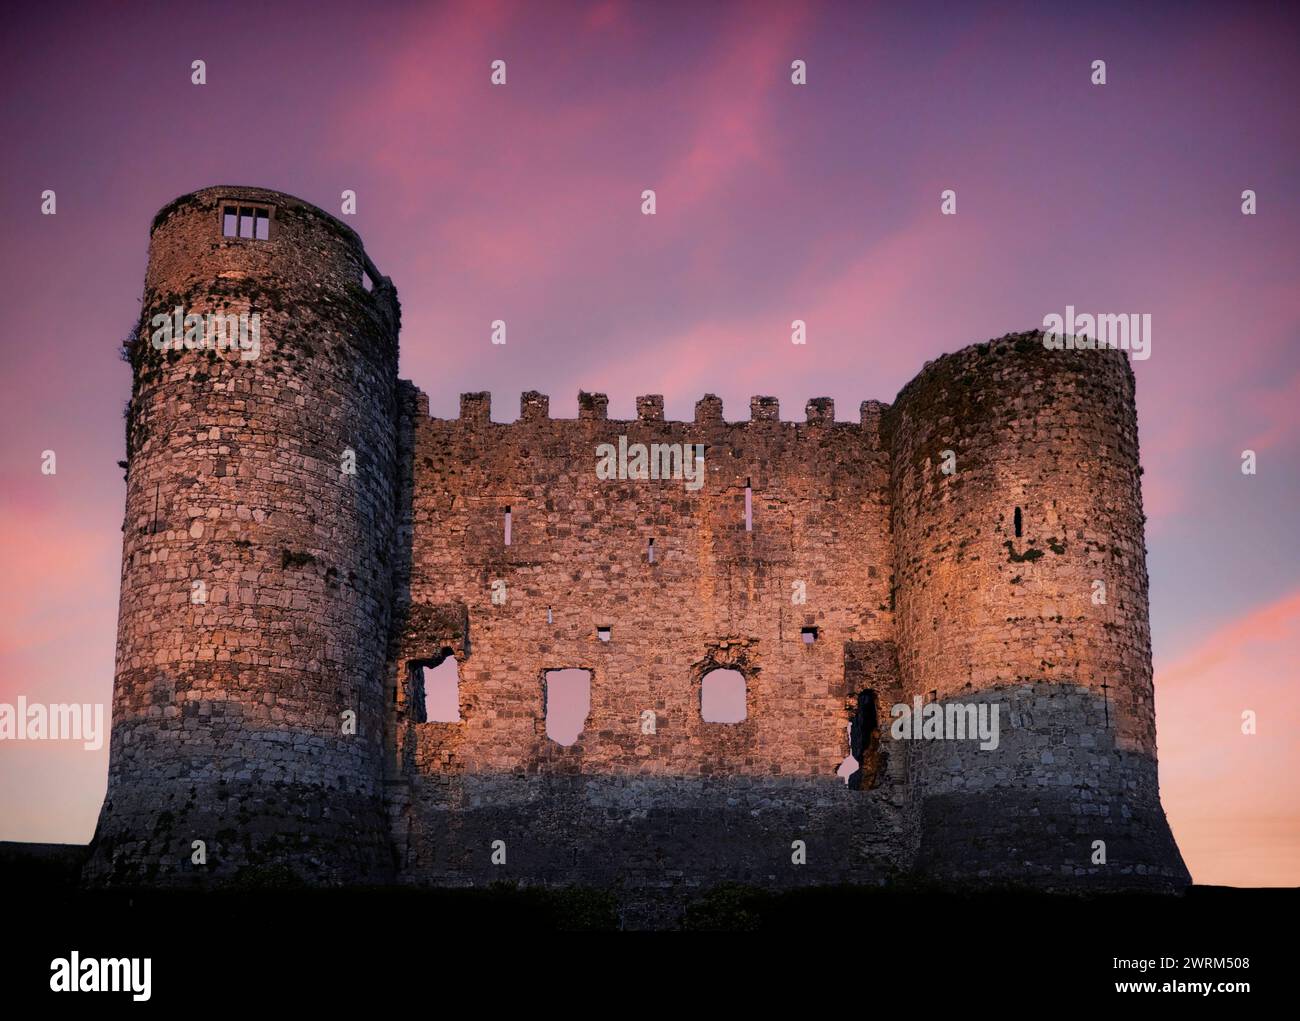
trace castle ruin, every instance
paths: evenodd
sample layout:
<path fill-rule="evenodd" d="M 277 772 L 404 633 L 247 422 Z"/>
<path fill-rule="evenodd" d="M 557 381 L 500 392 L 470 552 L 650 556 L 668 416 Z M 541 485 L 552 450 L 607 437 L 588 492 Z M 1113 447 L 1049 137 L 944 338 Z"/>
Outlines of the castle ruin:
<path fill-rule="evenodd" d="M 1090 889 L 1180 889 L 1189 880 L 1159 802 L 1134 376 L 1122 351 L 1049 351 L 1036 333 L 1006 336 L 929 362 L 890 405 L 865 401 L 858 422 L 838 422 L 830 399 L 810 400 L 804 422 L 782 421 L 775 398 L 753 397 L 748 422 L 726 422 L 720 400 L 704 396 L 690 422 L 665 421 L 661 396 L 639 396 L 635 421 L 608 420 L 604 394 L 580 394 L 576 419 L 551 418 L 546 395 L 524 393 L 517 422 L 492 422 L 487 393 L 463 394 L 458 419 L 430 418 L 427 396 L 397 376 L 400 305 L 352 229 L 308 203 L 265 189 L 217 186 L 175 199 L 153 221 L 140 327 L 127 348 L 134 379 L 127 419 L 127 490 L 109 783 L 86 874 L 93 883 L 187 883 L 273 864 L 313 882 L 478 885 L 495 880 L 669 891 L 736 881 L 771 887 L 908 878 Z M 995 750 L 970 740 L 894 740 L 891 708 L 919 704 L 998 706 L 1002 730 Z M 152 318 L 175 311 L 260 316 L 259 352 L 154 346 Z M 597 448 L 622 442 L 700 452 L 703 481 L 598 477 Z M 591 707 L 578 740 L 566 747 L 546 736 L 548 674 L 569 668 L 588 672 Z M 702 718 L 703 687 L 718 668 L 744 676 L 744 719 L 728 724 Z M 450 657 L 457 666 L 459 721 L 426 720 L 424 676 Z M 849 755 L 859 764 L 848 784 L 838 771 Z M 192 863 L 193 841 L 205 842 L 206 864 Z"/>

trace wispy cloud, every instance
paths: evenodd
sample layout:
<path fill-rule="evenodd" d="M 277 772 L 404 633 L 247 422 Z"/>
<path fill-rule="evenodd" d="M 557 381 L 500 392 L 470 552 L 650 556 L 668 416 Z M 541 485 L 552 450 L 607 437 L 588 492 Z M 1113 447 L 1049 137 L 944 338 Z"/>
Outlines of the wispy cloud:
<path fill-rule="evenodd" d="M 1168 664 L 1158 663 L 1155 670 L 1162 791 L 1165 807 L 1194 879 L 1200 883 L 1234 885 L 1300 885 L 1300 792 L 1294 780 L 1300 773 L 1300 705 L 1295 697 L 1300 659 L 1300 588 L 1221 625 L 1197 645 Z M 1243 713 L 1254 714 L 1256 734 L 1243 733 Z"/>

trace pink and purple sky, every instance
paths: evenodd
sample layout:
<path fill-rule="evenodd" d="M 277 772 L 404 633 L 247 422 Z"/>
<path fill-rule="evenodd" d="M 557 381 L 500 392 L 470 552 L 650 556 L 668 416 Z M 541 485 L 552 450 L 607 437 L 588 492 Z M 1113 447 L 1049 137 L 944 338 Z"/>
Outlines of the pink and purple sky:
<path fill-rule="evenodd" d="M 212 184 L 251 184 L 286 191 L 337 213 L 342 190 L 357 191 L 356 229 L 403 301 L 402 373 L 428 391 L 434 415 L 455 416 L 460 391 L 492 390 L 496 420 L 514 419 L 521 390 L 549 392 L 556 417 L 575 417 L 578 388 L 608 392 L 611 417 L 633 417 L 636 394 L 664 393 L 669 418 L 688 418 L 702 393 L 720 393 L 728 419 L 745 419 L 751 394 L 779 395 L 785 419 L 799 419 L 808 397 L 833 396 L 844 420 L 868 397 L 889 401 L 929 358 L 990 337 L 1037 326 L 1063 310 L 1152 313 L 1152 358 L 1135 363 L 1146 500 L 1162 792 L 1172 825 L 1196 882 L 1239 885 L 1300 884 L 1300 593 L 1295 514 L 1300 487 L 1300 148 L 1296 10 L 1264 5 L 1033 6 L 631 3 L 338 4 L 45 5 L 5 19 L 0 134 L 4 139 L 0 441 L 0 701 L 111 702 L 119 571 L 124 408 L 131 380 L 117 348 L 137 319 L 151 216 L 172 197 Z M 107 753 L 58 742 L 0 743 L 0 839 L 83 842 L 90 838 L 105 786 Z M 957 191 L 958 216 L 939 215 L 942 190 Z M 489 64 L 507 60 L 508 85 L 490 86 Z M 492 320 L 509 322 L 508 345 L 489 343 Z M 790 344 L 791 320 L 808 322 L 807 346 Z M 791 60 L 807 61 L 808 85 L 790 84 Z M 644 188 L 657 190 L 657 216 L 639 213 Z M 1242 190 L 1257 191 L 1258 215 L 1241 215 Z M 1107 61 L 1107 85 L 1090 84 L 1092 60 Z M 1258 452 L 1258 475 L 1240 473 L 1245 448 Z M 190 84 L 194 59 L 207 61 L 207 85 Z M 1239 732 L 1244 709 L 1258 713 L 1257 735 Z M 39 214 L 44 190 L 57 192 L 57 215 Z M 57 451 L 57 476 L 40 474 L 45 449 Z"/>

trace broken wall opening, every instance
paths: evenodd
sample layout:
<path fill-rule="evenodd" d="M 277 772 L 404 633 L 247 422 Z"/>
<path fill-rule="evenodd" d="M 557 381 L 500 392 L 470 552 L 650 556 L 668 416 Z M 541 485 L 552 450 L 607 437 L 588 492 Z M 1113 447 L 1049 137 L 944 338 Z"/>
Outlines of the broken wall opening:
<path fill-rule="evenodd" d="M 414 722 L 461 723 L 459 688 L 459 665 L 452 648 L 443 648 L 437 656 L 408 662 L 408 704 Z"/>
<path fill-rule="evenodd" d="M 592 673 L 589 669 L 566 668 L 544 671 L 543 676 L 543 690 L 546 737 L 565 747 L 575 744 L 584 729 L 591 705 L 591 681 Z"/>
<path fill-rule="evenodd" d="M 856 697 L 856 707 L 849 725 L 849 755 L 841 765 L 839 774 L 845 777 L 846 786 L 855 790 L 869 789 L 877 785 L 881 763 L 880 746 L 880 733 L 877 696 L 873 690 L 867 689 L 858 693 Z"/>
<path fill-rule="evenodd" d="M 888 780 L 890 773 L 890 752 L 882 738 L 890 720 L 889 709 L 902 698 L 896 647 L 892 641 L 844 642 L 844 680 L 840 691 L 845 700 L 848 753 L 835 771 L 852 790 L 869 790 Z"/>

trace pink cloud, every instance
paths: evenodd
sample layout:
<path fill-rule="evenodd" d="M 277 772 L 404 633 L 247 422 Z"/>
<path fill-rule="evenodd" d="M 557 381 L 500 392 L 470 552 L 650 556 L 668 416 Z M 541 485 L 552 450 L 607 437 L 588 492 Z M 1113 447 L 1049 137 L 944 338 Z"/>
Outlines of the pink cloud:
<path fill-rule="evenodd" d="M 1264 422 L 1258 431 L 1247 440 L 1243 449 L 1268 450 L 1287 442 L 1294 443 L 1300 432 L 1300 372 L 1276 386 L 1262 386 L 1248 397 L 1249 405 Z"/>
<path fill-rule="evenodd" d="M 5 515 L 5 585 L 0 586 L 0 688 L 25 692 L 63 685 L 106 694 L 111 687 L 113 641 L 117 600 L 115 564 L 120 560 L 121 538 L 118 530 L 89 525 L 57 509 L 49 514 Z M 86 661 L 88 643 L 92 638 L 107 658 L 97 660 L 88 668 Z"/>
<path fill-rule="evenodd" d="M 1300 884 L 1300 796 L 1293 779 L 1300 774 L 1300 708 L 1295 700 L 1296 663 L 1300 661 L 1300 589 L 1220 626 L 1203 641 L 1168 665 L 1158 664 L 1155 670 L 1163 801 L 1190 870 L 1197 883 L 1251 886 Z M 1256 734 L 1243 734 L 1243 713 L 1250 711 L 1258 722 Z"/>

